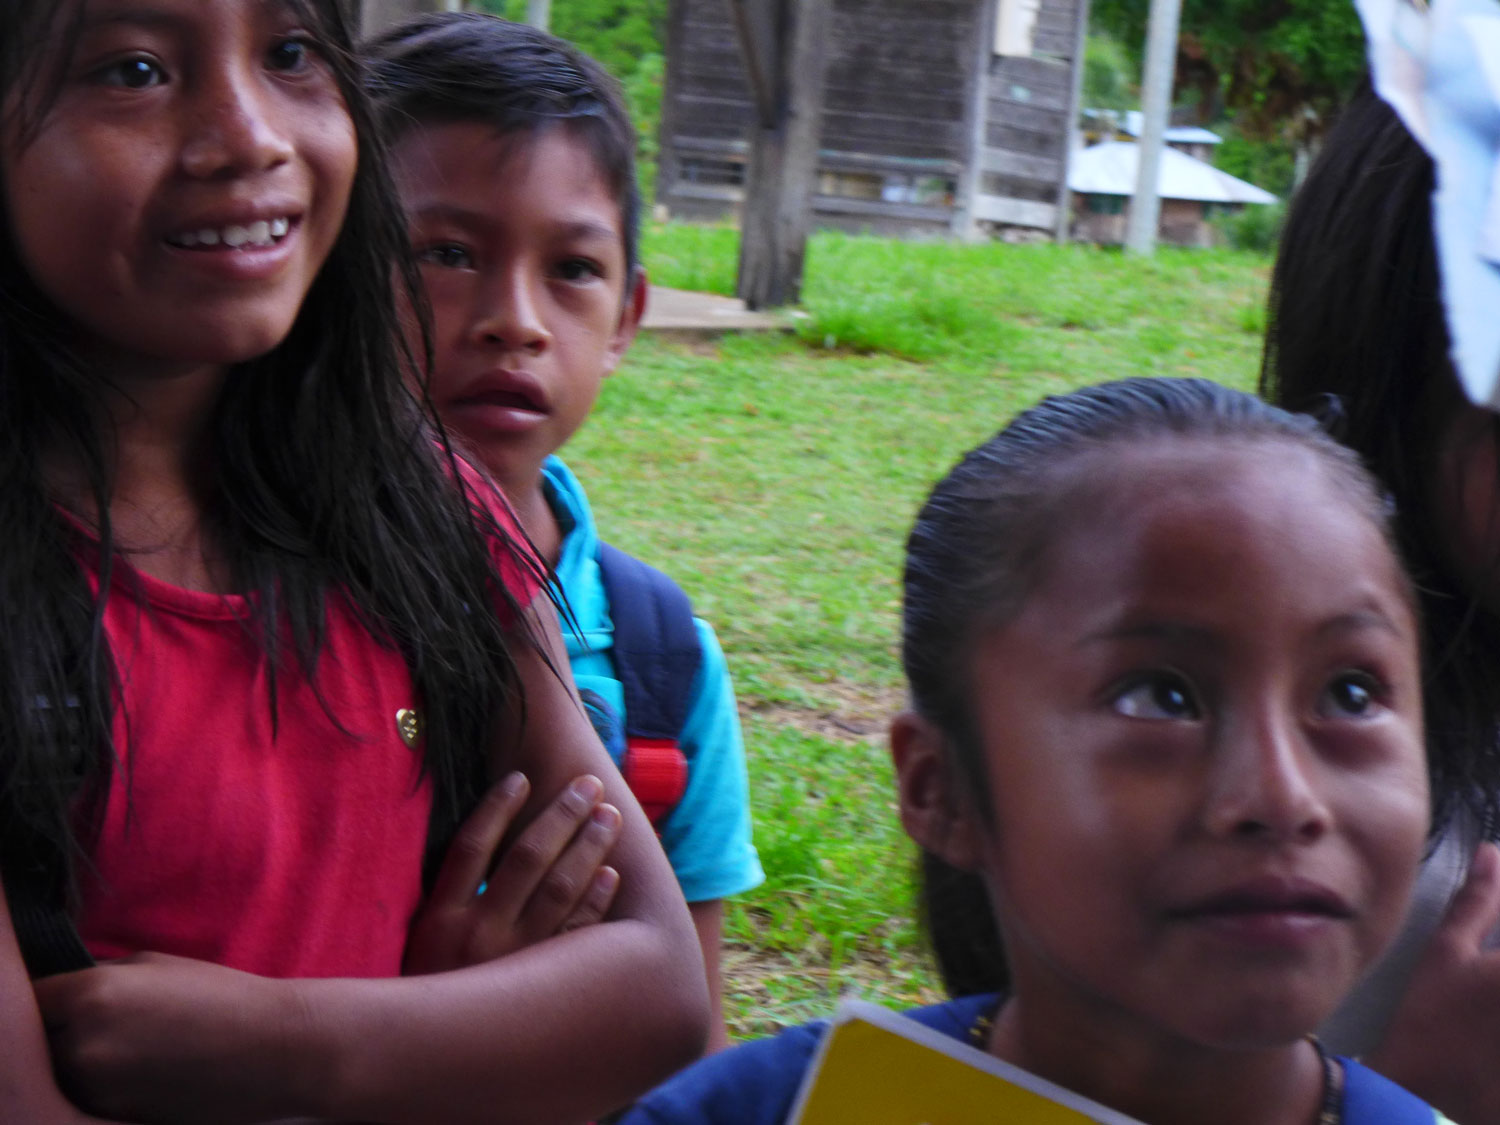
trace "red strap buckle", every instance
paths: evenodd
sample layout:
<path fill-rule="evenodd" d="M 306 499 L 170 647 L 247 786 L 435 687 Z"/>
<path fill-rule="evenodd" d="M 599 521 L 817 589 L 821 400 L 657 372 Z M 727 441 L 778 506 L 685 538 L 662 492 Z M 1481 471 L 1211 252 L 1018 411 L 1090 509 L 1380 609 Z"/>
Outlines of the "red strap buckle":
<path fill-rule="evenodd" d="M 687 761 L 676 739 L 627 738 L 627 745 L 622 765 L 622 775 L 654 827 L 659 827 L 660 823 L 677 804 L 685 793 L 688 777 Z"/>

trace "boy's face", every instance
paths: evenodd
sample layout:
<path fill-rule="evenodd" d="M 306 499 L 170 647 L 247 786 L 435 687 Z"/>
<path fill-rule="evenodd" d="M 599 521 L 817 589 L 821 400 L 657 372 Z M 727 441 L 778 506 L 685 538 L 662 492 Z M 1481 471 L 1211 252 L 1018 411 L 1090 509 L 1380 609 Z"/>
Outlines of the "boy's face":
<path fill-rule="evenodd" d="M 561 127 L 525 134 L 503 134 L 480 122 L 416 127 L 393 146 L 393 168 L 433 314 L 434 359 L 429 392 L 445 423 L 464 438 L 505 489 L 515 495 L 536 485 L 542 461 L 566 442 L 588 416 L 603 378 L 615 368 L 634 335 L 644 306 L 644 278 L 629 293 L 620 210 L 585 143 Z"/>

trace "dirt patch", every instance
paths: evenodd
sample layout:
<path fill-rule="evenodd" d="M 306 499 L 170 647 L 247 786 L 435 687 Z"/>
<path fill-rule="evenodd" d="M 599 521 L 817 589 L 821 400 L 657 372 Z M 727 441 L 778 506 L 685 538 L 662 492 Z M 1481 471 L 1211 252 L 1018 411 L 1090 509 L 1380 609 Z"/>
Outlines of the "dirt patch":
<path fill-rule="evenodd" d="M 833 969 L 820 959 L 798 958 L 788 953 L 778 953 L 731 945 L 724 948 L 721 965 L 727 1021 L 731 1037 L 737 1040 L 767 1036 L 790 1026 L 831 1015 L 841 996 L 851 994 L 896 1007 L 912 1007 L 936 1003 L 944 998 L 937 989 L 917 982 L 931 973 L 924 963 L 914 959 L 908 964 L 895 964 L 882 956 L 864 956 Z"/>
<path fill-rule="evenodd" d="M 906 698 L 903 691 L 895 689 L 882 690 L 836 682 L 819 686 L 817 694 L 826 698 L 822 705 L 803 706 L 778 702 L 753 702 L 742 705 L 743 717 L 754 716 L 757 720 L 789 726 L 801 732 L 840 741 L 851 742 L 882 741 L 885 737 L 891 717 L 905 706 Z"/>

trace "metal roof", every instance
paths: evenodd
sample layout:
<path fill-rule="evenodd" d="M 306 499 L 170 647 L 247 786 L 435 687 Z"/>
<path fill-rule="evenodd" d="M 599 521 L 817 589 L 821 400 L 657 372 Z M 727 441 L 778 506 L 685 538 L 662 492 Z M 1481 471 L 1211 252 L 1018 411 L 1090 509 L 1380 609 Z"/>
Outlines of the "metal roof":
<path fill-rule="evenodd" d="M 1276 196 L 1170 147 L 1163 147 L 1158 190 L 1162 198 L 1207 202 L 1267 204 L 1277 202 Z M 1087 194 L 1130 196 L 1134 194 L 1139 162 L 1139 146 L 1134 142 L 1111 141 L 1073 152 L 1069 161 L 1068 186 L 1071 191 Z"/>
<path fill-rule="evenodd" d="M 1177 126 L 1167 128 L 1164 133 L 1164 139 L 1169 143 L 1178 143 L 1216 145 L 1222 143 L 1222 138 L 1208 129 L 1197 126 Z M 1138 110 L 1125 111 L 1121 130 L 1131 136 L 1139 138 L 1143 125 L 1143 113 Z"/>

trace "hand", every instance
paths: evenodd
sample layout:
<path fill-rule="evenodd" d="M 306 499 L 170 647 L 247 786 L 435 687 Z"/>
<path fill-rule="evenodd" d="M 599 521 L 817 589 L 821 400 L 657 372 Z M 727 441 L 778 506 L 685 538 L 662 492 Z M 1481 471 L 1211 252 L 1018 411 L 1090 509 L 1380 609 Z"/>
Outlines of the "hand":
<path fill-rule="evenodd" d="M 291 1086 L 300 1063 L 281 1046 L 292 1041 L 291 1027 L 302 1015 L 283 983 L 203 962 L 157 954 L 143 954 L 33 983 L 60 1086 L 78 1105 L 112 1119 L 196 1122 L 260 1121 L 294 1112 Z M 275 1091 L 264 1077 L 269 1074 L 278 1076 Z"/>
<path fill-rule="evenodd" d="M 406 949 L 404 971 L 410 975 L 457 969 L 497 958 L 558 934 L 603 920 L 619 887 L 619 874 L 603 862 L 618 838 L 622 822 L 618 809 L 602 802 L 603 785 L 590 774 L 576 779 L 511 842 L 503 843 L 526 801 L 530 786 L 523 774 L 513 773 L 492 789 L 460 829 L 449 848 L 433 890 L 413 924 Z"/>
<path fill-rule="evenodd" d="M 1487 842 L 1478 848 L 1468 878 L 1455 896 L 1441 925 L 1431 938 L 1379 1048 L 1365 1061 L 1372 1067 L 1422 1097 L 1447 1116 L 1466 1125 L 1500 1125 L 1500 1073 L 1494 1066 L 1495 1048 L 1500 1042 L 1500 951 L 1484 949 L 1485 938 L 1500 919 L 1500 848 Z"/>

